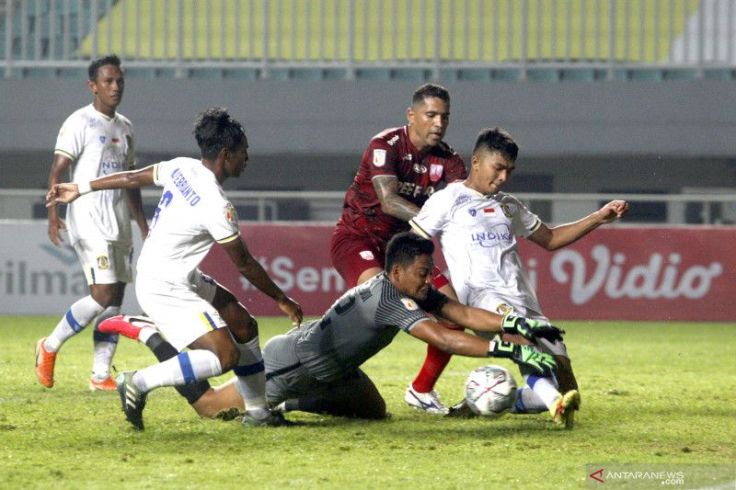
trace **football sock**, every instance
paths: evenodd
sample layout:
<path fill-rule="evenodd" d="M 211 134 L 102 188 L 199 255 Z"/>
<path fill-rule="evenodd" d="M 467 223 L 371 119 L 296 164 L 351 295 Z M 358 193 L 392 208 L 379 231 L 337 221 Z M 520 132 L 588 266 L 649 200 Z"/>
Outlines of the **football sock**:
<path fill-rule="evenodd" d="M 105 309 L 90 296 L 87 296 L 75 302 L 61 319 L 44 343 L 44 348 L 49 352 L 57 352 L 64 342 L 82 330 L 98 315 Z"/>
<path fill-rule="evenodd" d="M 431 345 L 427 345 L 427 354 L 423 364 L 418 374 L 411 384 L 414 390 L 421 393 L 427 393 L 432 391 L 438 379 L 441 375 L 451 359 L 452 355 L 441 350 Z M 463 330 L 456 325 L 443 322 L 438 322 L 443 326 L 455 330 Z"/>
<path fill-rule="evenodd" d="M 111 364 L 118 342 L 119 335 L 100 332 L 96 327 L 104 320 L 120 314 L 120 306 L 108 306 L 95 320 L 95 329 L 93 333 L 94 355 L 92 374 L 98 380 L 102 380 L 109 377 Z"/>
<path fill-rule="evenodd" d="M 198 349 L 180 353 L 175 357 L 155 365 L 150 366 L 136 372 L 131 380 L 140 390 L 147 392 L 157 387 L 182 385 L 195 382 L 222 374 L 222 368 L 218 356 L 209 350 Z"/>
<path fill-rule="evenodd" d="M 248 411 L 253 410 L 266 408 L 265 386 L 266 382 L 265 373 L 265 369 L 259 343 L 259 337 L 257 336 L 246 343 L 235 343 L 240 353 L 239 363 L 233 370 L 237 377 L 237 387 L 243 398 Z"/>
<path fill-rule="evenodd" d="M 153 328 L 149 327 L 143 327 L 139 335 L 139 340 L 144 342 L 147 347 L 151 350 L 159 361 L 162 362 L 177 356 L 180 353 Z M 203 394 L 209 390 L 211 386 L 207 379 L 204 379 L 192 384 L 178 385 L 174 386 L 178 393 L 186 399 L 190 405 L 199 400 Z M 144 332 L 147 339 L 143 341 Z"/>
<path fill-rule="evenodd" d="M 534 391 L 527 386 L 524 386 L 516 390 L 515 402 L 511 410 L 514 413 L 522 414 L 527 413 L 538 413 L 545 412 L 548 410 L 546 406 L 539 396 L 534 393 Z"/>
<path fill-rule="evenodd" d="M 538 398 L 547 410 L 560 396 L 560 394 L 555 385 L 553 378 L 544 378 L 533 375 L 526 375 L 524 378 L 528 387 Z M 531 398 L 526 406 L 530 409 L 534 409 L 538 407 L 538 405 L 533 404 Z"/>

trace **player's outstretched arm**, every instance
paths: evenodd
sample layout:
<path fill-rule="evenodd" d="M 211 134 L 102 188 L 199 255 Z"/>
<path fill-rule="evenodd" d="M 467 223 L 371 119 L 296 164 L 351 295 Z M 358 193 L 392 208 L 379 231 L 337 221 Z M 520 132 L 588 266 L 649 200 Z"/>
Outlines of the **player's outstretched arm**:
<path fill-rule="evenodd" d="M 621 200 L 615 200 L 608 203 L 598 210 L 577 221 L 557 226 L 551 228 L 542 223 L 540 227 L 528 237 L 533 242 L 550 251 L 556 250 L 574 242 L 591 232 L 600 226 L 604 224 L 610 223 L 623 217 L 628 212 L 629 206 L 628 202 Z"/>
<path fill-rule="evenodd" d="M 54 184 L 49 190 L 46 196 L 46 208 L 61 204 L 68 203 L 73 201 L 81 195 L 94 191 L 109 189 L 134 189 L 154 184 L 154 166 L 150 166 L 139 170 L 120 172 L 89 181 L 77 183 Z"/>
<path fill-rule="evenodd" d="M 448 353 L 472 357 L 497 357 L 510 359 L 521 367 L 542 376 L 550 376 L 554 373 L 556 364 L 552 356 L 538 351 L 531 346 L 514 344 L 497 340 L 489 341 L 480 337 L 455 330 L 445 328 L 430 320 L 424 320 L 415 325 L 409 332 L 413 336 Z"/>
<path fill-rule="evenodd" d="M 279 307 L 291 320 L 293 325 L 300 325 L 303 319 L 303 314 L 301 306 L 296 302 L 290 298 L 276 285 L 257 260 L 251 255 L 242 239 L 242 237 L 237 239 L 221 244 L 224 249 L 241 274 L 258 289 L 276 301 Z"/>

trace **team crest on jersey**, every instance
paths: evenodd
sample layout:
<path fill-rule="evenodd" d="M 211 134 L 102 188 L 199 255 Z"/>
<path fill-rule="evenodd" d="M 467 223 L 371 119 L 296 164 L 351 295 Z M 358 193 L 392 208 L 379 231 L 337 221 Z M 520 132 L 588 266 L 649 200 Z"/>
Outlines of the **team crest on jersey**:
<path fill-rule="evenodd" d="M 507 218 L 511 218 L 512 217 L 512 213 L 510 207 L 506 204 L 501 204 L 501 208 L 504 214 Z"/>
<path fill-rule="evenodd" d="M 364 251 L 359 252 L 360 257 L 365 260 L 372 260 L 374 259 L 374 255 L 372 251 L 368 250 L 364 250 Z"/>
<path fill-rule="evenodd" d="M 439 181 L 442 177 L 444 168 L 442 165 L 435 164 L 431 164 L 430 167 L 429 173 L 430 181 L 435 182 Z"/>
<path fill-rule="evenodd" d="M 373 152 L 373 162 L 374 166 L 379 167 L 381 167 L 385 165 L 386 161 L 386 150 L 380 149 L 374 149 Z"/>
<path fill-rule="evenodd" d="M 108 257 L 103 255 L 104 256 L 99 256 L 97 257 L 97 261 L 98 269 L 102 270 L 106 270 L 109 269 L 109 261 Z"/>
<path fill-rule="evenodd" d="M 231 223 L 237 226 L 238 222 L 238 217 L 237 212 L 233 205 L 229 202 L 225 205 L 225 218 Z"/>
<path fill-rule="evenodd" d="M 106 136 L 102 135 L 98 137 L 100 138 L 99 139 L 100 143 L 104 144 L 106 141 Z"/>
<path fill-rule="evenodd" d="M 418 310 L 418 306 L 416 302 L 409 298 L 403 297 L 402 296 L 401 301 L 403 303 L 407 310 L 412 311 Z"/>
<path fill-rule="evenodd" d="M 468 211 L 471 217 L 475 217 L 477 213 L 477 210 L 473 208 L 470 208 Z"/>

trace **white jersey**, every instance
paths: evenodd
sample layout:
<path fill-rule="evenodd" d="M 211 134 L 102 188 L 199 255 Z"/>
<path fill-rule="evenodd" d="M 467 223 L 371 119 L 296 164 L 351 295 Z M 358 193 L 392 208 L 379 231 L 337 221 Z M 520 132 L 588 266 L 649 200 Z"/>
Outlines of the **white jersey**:
<path fill-rule="evenodd" d="M 236 239 L 240 236 L 237 213 L 226 197 L 214 174 L 198 160 L 181 157 L 154 165 L 154 183 L 164 189 L 149 228 L 149 234 L 144 242 L 137 266 L 137 277 L 169 283 L 190 283 L 191 275 L 215 242 L 225 243 Z"/>
<path fill-rule="evenodd" d="M 116 172 L 133 169 L 135 161 L 133 126 L 127 118 L 117 112 L 112 119 L 99 112 L 91 104 L 76 111 L 66 119 L 58 135 L 54 152 L 69 158 L 73 161 L 71 181 L 77 183 L 91 180 Z M 68 230 L 72 244 L 81 239 L 101 239 L 123 242 L 127 244 L 132 243 L 131 232 L 131 220 L 127 205 L 126 191 L 117 189 L 99 191 L 81 196 L 75 201 L 68 205 L 66 217 Z"/>
<path fill-rule="evenodd" d="M 462 182 L 447 184 L 445 189 L 435 192 L 426 202 L 417 216 L 410 221 L 412 228 L 427 239 L 439 234 L 443 253 L 449 269 L 452 283 L 462 303 L 474 306 L 489 307 L 484 297 L 492 296 L 512 307 L 519 314 L 541 315 L 541 310 L 534 290 L 525 274 L 518 250 L 516 236 L 527 237 L 539 228 L 542 221 L 515 197 L 500 192 L 494 195 L 484 195 L 468 187 Z"/>

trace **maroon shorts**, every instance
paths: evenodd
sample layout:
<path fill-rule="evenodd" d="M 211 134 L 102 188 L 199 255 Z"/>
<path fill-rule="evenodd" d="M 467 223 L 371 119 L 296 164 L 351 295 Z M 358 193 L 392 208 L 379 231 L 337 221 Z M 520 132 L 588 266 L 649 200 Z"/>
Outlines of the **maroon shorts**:
<path fill-rule="evenodd" d="M 385 249 L 386 243 L 368 235 L 359 235 L 349 232 L 338 226 L 334 231 L 331 241 L 331 256 L 332 264 L 344 280 L 349 288 L 357 285 L 360 274 L 371 268 L 379 268 L 383 271 L 385 260 Z M 432 284 L 437 290 L 450 283 L 448 278 L 435 266 L 432 272 Z"/>

